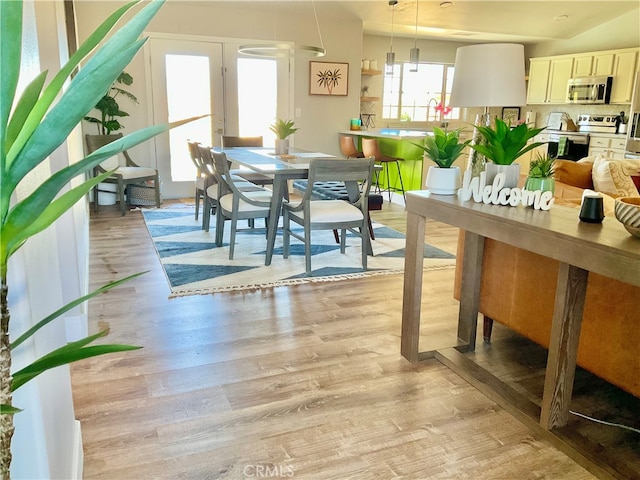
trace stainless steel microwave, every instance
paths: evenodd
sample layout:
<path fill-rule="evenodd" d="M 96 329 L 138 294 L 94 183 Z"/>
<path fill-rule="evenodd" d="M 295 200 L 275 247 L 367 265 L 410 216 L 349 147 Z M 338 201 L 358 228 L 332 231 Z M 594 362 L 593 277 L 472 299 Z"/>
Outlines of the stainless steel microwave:
<path fill-rule="evenodd" d="M 572 78 L 568 80 L 567 90 L 566 103 L 581 104 L 608 104 L 610 100 L 612 82 L 613 78 L 610 76 L 594 76 L 590 77 L 582 77 Z"/>

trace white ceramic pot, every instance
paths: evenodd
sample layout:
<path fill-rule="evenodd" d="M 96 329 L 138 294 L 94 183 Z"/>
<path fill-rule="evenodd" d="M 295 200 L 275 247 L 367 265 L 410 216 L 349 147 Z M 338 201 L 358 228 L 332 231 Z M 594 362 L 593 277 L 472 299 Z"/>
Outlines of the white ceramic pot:
<path fill-rule="evenodd" d="M 456 166 L 448 168 L 442 168 L 433 164 L 428 170 L 425 185 L 425 186 L 431 193 L 441 195 L 454 195 L 460 187 L 460 169 Z"/>
<path fill-rule="evenodd" d="M 275 151 L 276 155 L 279 155 L 288 154 L 289 148 L 289 140 L 287 139 L 276 139 L 275 142 Z"/>
<path fill-rule="evenodd" d="M 516 163 L 509 165 L 499 165 L 489 162 L 487 162 L 485 166 L 486 178 L 486 184 L 491 185 L 495 177 L 498 173 L 504 173 L 506 176 L 504 187 L 507 188 L 516 188 L 518 185 L 520 173 L 520 164 Z"/>

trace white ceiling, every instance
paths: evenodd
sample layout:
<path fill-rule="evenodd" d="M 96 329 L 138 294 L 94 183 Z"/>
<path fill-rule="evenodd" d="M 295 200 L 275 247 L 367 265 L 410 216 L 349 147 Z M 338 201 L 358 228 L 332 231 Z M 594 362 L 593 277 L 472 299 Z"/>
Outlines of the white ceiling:
<path fill-rule="evenodd" d="M 530 43 L 558 39 L 568 39 L 635 9 L 638 13 L 638 23 L 640 29 L 640 0 L 561 0 L 557 1 L 539 0 L 453 0 L 448 8 L 441 8 L 442 0 L 398 0 L 394 13 L 394 35 L 413 38 L 416 30 L 416 3 L 418 7 L 418 37 L 474 43 L 500 41 L 505 42 Z M 317 0 L 313 3 L 307 0 L 270 1 L 266 0 L 250 0 L 256 7 L 276 11 L 284 9 L 295 12 L 305 19 L 313 18 L 313 4 L 315 6 L 320 23 L 334 18 L 354 16 L 362 19 L 365 33 L 389 36 L 391 32 L 392 9 L 387 0 Z M 563 15 L 567 15 L 566 19 L 556 20 Z M 214 0 L 209 3 L 218 3 Z"/>
<path fill-rule="evenodd" d="M 596 1 L 572 0 L 554 1 L 532 0 L 523 1 L 509 0 L 486 1 L 480 0 L 454 0 L 451 6 L 444 8 L 440 6 L 444 1 L 427 1 L 419 0 L 418 4 L 418 36 L 469 42 L 504 41 L 522 43 L 531 43 L 547 40 L 568 39 L 635 9 L 638 13 L 638 26 L 640 30 L 640 0 L 614 0 Z M 394 7 L 394 31 L 396 35 L 413 37 L 415 33 L 416 0 L 399 0 L 395 7 L 389 6 L 387 0 L 344 1 L 339 4 L 363 19 L 365 33 L 389 35 L 391 30 L 391 11 Z M 560 19 L 565 14 L 567 18 Z"/>

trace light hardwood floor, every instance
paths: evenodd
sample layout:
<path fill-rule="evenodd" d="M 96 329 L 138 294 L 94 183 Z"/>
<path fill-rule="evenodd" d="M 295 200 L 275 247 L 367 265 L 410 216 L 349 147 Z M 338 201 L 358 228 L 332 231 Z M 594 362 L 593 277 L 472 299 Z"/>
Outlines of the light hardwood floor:
<path fill-rule="evenodd" d="M 379 276 L 357 280 L 168 299 L 169 288 L 139 212 L 131 212 L 121 218 L 116 208 L 104 208 L 92 215 L 90 280 L 93 287 L 144 269 L 149 273 L 90 302 L 90 332 L 109 326 L 108 342 L 125 342 L 145 346 L 141 350 L 83 361 L 71 368 L 76 416 L 82 423 L 86 479 L 190 479 L 283 477 L 304 479 L 345 478 L 382 479 L 587 479 L 596 478 L 435 359 L 413 366 L 400 355 L 400 317 L 402 298 L 402 276 Z M 425 349 L 454 343 L 457 303 L 452 297 L 453 270 L 440 270 L 426 275 L 423 309 L 433 315 L 426 332 L 433 341 Z M 445 225 L 429 224 L 429 243 L 455 253 L 457 230 Z M 374 212 L 376 220 L 404 232 L 404 208 L 386 204 L 382 212 Z"/>

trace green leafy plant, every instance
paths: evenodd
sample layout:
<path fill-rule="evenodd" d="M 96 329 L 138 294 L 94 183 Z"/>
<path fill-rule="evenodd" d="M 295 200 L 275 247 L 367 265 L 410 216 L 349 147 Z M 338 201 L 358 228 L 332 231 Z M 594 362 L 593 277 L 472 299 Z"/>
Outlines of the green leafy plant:
<path fill-rule="evenodd" d="M 0 267 L 1 287 L 0 350 L 0 479 L 10 479 L 11 443 L 14 430 L 13 415 L 20 411 L 13 403 L 13 392 L 44 371 L 78 360 L 117 351 L 139 348 L 127 345 L 88 345 L 109 332 L 104 331 L 56 349 L 16 372 L 11 372 L 13 351 L 43 327 L 81 303 L 138 275 L 111 283 L 62 307 L 39 322 L 12 343 L 9 338 L 8 270 L 9 258 L 19 250 L 29 238 L 45 230 L 96 185 L 113 172 L 107 172 L 64 191 L 71 180 L 79 175 L 83 176 L 104 160 L 145 141 L 168 129 L 168 125 L 152 126 L 130 134 L 53 173 L 35 188 L 28 188 L 32 193 L 18 200 L 12 197 L 25 178 L 65 141 L 71 132 L 103 96 L 145 42 L 138 38 L 165 0 L 156 0 L 147 5 L 102 43 L 116 24 L 137 2 L 132 2 L 119 8 L 93 32 L 45 87 L 46 72 L 42 72 L 26 86 L 21 95 L 17 94 L 18 79 L 21 71 L 22 29 L 22 1 L 0 2 L 0 66 L 2 73 L 0 77 Z M 82 61 L 82 66 L 67 86 L 68 79 Z M 38 177 L 29 177 L 27 188 Z"/>
<path fill-rule="evenodd" d="M 433 136 L 426 136 L 423 144 L 412 143 L 416 146 L 422 149 L 430 159 L 436 163 L 441 168 L 450 168 L 458 157 L 460 156 L 463 150 L 470 142 L 470 139 L 461 143 L 459 140 L 459 134 L 462 129 L 457 129 L 449 132 L 433 126 Z"/>
<path fill-rule="evenodd" d="M 528 176 L 532 178 L 548 178 L 553 176 L 555 163 L 555 158 L 550 156 L 547 154 L 543 154 L 537 153 L 535 159 L 531 161 L 529 168 L 529 172 Z"/>
<path fill-rule="evenodd" d="M 270 130 L 275 133 L 278 139 L 285 139 L 289 136 L 296 132 L 299 128 L 294 128 L 294 121 L 290 120 L 286 121 L 279 118 L 275 123 L 270 126 Z"/>
<path fill-rule="evenodd" d="M 133 82 L 133 77 L 126 72 L 122 72 L 109 88 L 107 92 L 98 102 L 95 107 L 100 113 L 100 118 L 85 116 L 83 120 L 97 124 L 99 135 L 108 135 L 125 127 L 119 122 L 118 118 L 129 116 L 127 112 L 121 110 L 120 106 L 116 99 L 118 96 L 122 96 L 137 104 L 138 100 L 133 94 L 123 89 L 120 85 L 130 86 Z"/>
<path fill-rule="evenodd" d="M 495 128 L 488 126 L 477 126 L 475 127 L 482 136 L 484 141 L 480 144 L 470 145 L 474 150 L 483 155 L 494 163 L 500 165 L 510 165 L 519 157 L 531 150 L 544 144 L 544 142 L 537 142 L 527 143 L 534 137 L 546 128 L 529 128 L 526 123 L 521 124 L 513 128 L 498 117 L 495 121 Z"/>

